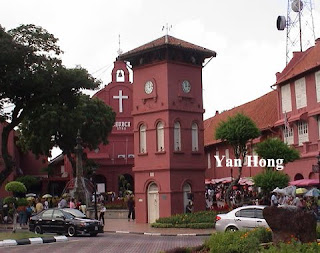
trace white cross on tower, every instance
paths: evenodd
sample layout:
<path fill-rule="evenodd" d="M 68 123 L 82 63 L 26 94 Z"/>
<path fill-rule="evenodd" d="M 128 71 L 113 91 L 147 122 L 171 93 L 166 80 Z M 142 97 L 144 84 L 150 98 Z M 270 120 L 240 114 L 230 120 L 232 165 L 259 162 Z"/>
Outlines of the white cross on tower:
<path fill-rule="evenodd" d="M 128 99 L 128 96 L 123 96 L 122 90 L 119 90 L 119 95 L 117 96 L 113 96 L 114 99 L 119 99 L 119 112 L 122 113 L 123 111 L 123 99 Z"/>

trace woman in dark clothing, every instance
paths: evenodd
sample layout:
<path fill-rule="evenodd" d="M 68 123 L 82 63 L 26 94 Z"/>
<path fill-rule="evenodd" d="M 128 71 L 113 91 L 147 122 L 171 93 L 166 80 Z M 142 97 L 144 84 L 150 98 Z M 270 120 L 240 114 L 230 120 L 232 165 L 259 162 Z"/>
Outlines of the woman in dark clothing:
<path fill-rule="evenodd" d="M 128 202 L 127 203 L 127 204 L 129 211 L 128 216 L 128 220 L 129 222 L 131 217 L 133 221 L 134 219 L 135 221 L 135 204 L 133 195 L 132 194 L 129 198 Z"/>

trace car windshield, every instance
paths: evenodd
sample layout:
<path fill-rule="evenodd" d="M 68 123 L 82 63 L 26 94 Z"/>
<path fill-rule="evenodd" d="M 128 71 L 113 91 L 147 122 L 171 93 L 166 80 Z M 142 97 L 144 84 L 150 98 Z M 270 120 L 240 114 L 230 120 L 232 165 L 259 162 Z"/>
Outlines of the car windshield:
<path fill-rule="evenodd" d="M 66 217 L 67 215 L 69 219 L 70 218 L 74 218 L 74 217 L 81 218 L 86 218 L 85 214 L 84 214 L 80 211 L 76 209 L 69 208 L 66 208 L 62 210 L 66 213 Z M 71 215 L 72 217 L 70 217 L 68 216 Z"/>

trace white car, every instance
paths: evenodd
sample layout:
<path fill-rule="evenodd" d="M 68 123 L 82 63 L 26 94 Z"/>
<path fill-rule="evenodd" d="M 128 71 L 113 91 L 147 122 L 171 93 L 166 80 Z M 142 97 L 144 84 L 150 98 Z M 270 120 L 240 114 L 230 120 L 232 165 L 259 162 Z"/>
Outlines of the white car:
<path fill-rule="evenodd" d="M 232 231 L 249 229 L 253 229 L 260 226 L 264 227 L 269 228 L 269 227 L 266 221 L 263 217 L 263 209 L 267 206 L 255 205 L 245 206 L 237 208 L 225 214 L 218 214 L 216 217 L 216 221 L 215 228 L 217 232 L 222 231 Z"/>

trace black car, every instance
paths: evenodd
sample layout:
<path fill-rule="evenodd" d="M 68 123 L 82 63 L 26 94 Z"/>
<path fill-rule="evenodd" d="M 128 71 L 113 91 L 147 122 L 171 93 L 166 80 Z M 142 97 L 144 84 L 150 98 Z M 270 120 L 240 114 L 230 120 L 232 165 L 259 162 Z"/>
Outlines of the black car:
<path fill-rule="evenodd" d="M 29 226 L 29 230 L 39 234 L 46 232 L 51 232 L 61 234 L 66 234 L 71 237 L 81 234 L 90 234 L 90 236 L 95 236 L 99 233 L 103 233 L 103 226 L 100 221 L 91 219 L 86 217 L 82 212 L 76 209 L 70 208 L 51 208 L 43 211 L 35 215 L 30 218 Z"/>

